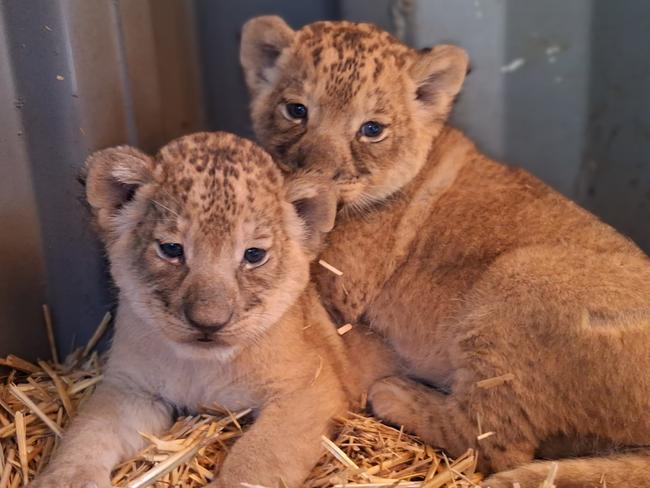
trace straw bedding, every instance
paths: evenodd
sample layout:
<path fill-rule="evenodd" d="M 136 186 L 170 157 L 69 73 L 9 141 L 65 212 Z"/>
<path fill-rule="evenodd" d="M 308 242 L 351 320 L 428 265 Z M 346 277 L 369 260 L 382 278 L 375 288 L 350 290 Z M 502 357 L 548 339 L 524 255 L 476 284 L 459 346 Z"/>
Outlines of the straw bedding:
<path fill-rule="evenodd" d="M 101 358 L 93 349 L 111 321 L 108 313 L 87 345 L 72 353 L 62 364 L 57 360 L 32 363 L 12 355 L 0 360 L 0 364 L 7 372 L 0 375 L 0 488 L 15 488 L 27 484 L 45 467 L 68 422 L 101 379 Z M 470 450 L 455 461 L 413 437 L 364 414 L 350 412 L 346 417 L 335 419 L 336 431 L 332 439 L 323 438 L 323 455 L 304 485 L 313 488 L 344 486 L 430 488 L 474 486 L 480 479 L 476 466 L 475 453 Z M 179 418 L 167 433 L 159 437 L 143 432 L 147 445 L 139 453 L 115 468 L 112 475 L 112 484 L 117 487 L 202 487 L 213 478 L 230 447 L 252 422 L 251 411 L 229 412 L 210 405 L 197 415 Z M 45 308 L 46 325 L 53 355 L 56 359 L 51 320 Z"/>

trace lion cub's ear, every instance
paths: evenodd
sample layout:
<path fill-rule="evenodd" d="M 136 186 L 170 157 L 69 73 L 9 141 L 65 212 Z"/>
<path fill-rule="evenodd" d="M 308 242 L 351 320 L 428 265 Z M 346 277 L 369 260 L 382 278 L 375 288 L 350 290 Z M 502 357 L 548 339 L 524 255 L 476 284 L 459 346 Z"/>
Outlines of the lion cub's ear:
<path fill-rule="evenodd" d="M 247 21 L 243 27 L 240 46 L 240 61 L 244 70 L 246 82 L 253 96 L 266 86 L 272 85 L 277 75 L 276 70 L 276 63 L 283 49 L 289 46 L 294 39 L 295 33 L 279 16 L 260 16 Z"/>
<path fill-rule="evenodd" d="M 86 198 L 93 210 L 100 230 L 109 231 L 112 225 L 111 218 L 117 214 L 124 204 L 130 201 L 139 187 L 153 180 L 153 158 L 134 148 L 126 146 L 120 146 L 113 148 L 105 149 L 94 153 L 88 157 L 85 164 L 86 174 Z"/>
<path fill-rule="evenodd" d="M 318 254 L 323 237 L 333 228 L 336 216 L 338 196 L 334 186 L 329 179 L 319 177 L 302 175 L 292 178 L 286 183 L 287 189 L 287 199 L 294 207 L 298 216 L 302 221 L 306 230 L 303 247 L 313 256 Z"/>
<path fill-rule="evenodd" d="M 416 85 L 416 99 L 427 112 L 437 118 L 445 118 L 454 99 L 462 87 L 469 65 L 469 57 L 464 49 L 451 45 L 438 45 L 426 50 L 419 51 L 417 58 L 410 69 L 410 74 Z"/>

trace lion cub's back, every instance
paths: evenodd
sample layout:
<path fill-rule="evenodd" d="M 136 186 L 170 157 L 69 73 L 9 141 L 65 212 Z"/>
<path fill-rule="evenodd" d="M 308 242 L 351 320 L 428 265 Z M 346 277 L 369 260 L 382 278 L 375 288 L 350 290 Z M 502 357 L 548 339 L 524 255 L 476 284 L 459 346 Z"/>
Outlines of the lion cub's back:
<path fill-rule="evenodd" d="M 644 256 L 635 244 L 590 213 L 551 188 L 523 169 L 509 167 L 490 160 L 476 152 L 459 172 L 453 185 L 430 210 L 418 235 L 417 251 L 425 253 L 434 251 L 439 259 L 447 254 L 449 262 L 467 259 L 491 259 L 509 250 L 534 245 L 573 245 L 603 253 L 624 252 Z"/>

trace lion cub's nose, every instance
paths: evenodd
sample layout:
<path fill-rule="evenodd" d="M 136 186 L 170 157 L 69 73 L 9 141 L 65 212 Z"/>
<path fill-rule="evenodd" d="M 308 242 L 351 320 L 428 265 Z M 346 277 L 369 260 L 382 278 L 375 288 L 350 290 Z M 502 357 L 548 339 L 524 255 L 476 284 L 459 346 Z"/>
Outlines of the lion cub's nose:
<path fill-rule="evenodd" d="M 185 316 L 189 324 L 194 328 L 202 332 L 209 333 L 213 333 L 223 328 L 229 322 L 232 317 L 232 309 L 229 307 L 209 307 L 192 304 L 187 304 L 184 309 Z"/>

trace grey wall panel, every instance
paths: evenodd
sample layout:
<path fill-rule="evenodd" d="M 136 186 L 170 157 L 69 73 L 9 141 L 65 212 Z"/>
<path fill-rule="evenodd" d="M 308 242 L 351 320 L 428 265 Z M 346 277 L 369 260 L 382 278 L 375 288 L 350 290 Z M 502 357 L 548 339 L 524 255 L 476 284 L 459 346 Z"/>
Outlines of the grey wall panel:
<path fill-rule="evenodd" d="M 239 36 L 243 23 L 250 18 L 259 15 L 274 14 L 282 16 L 293 28 L 298 28 L 307 23 L 318 20 L 339 18 L 339 2 L 326 0 L 311 0 L 307 2 L 291 0 L 252 0 L 228 1 L 196 0 L 196 16 L 200 47 L 208 126 L 214 130 L 226 130 L 253 138 L 248 112 L 249 99 L 239 64 Z"/>
<path fill-rule="evenodd" d="M 646 250 L 650 251 L 650 2 L 631 0 L 612 2 L 608 0 L 596 0 L 594 6 L 591 39 L 592 43 L 588 122 L 587 147 L 577 192 L 582 203 L 607 221 L 630 236 Z"/>
<path fill-rule="evenodd" d="M 127 1 L 117 3 L 123 39 L 123 47 L 133 113 L 139 147 L 152 152 L 172 138 L 181 134 L 204 128 L 203 123 L 204 104 L 201 84 L 193 5 L 191 1 L 163 0 Z"/>
<path fill-rule="evenodd" d="M 0 10 L 0 105 L 2 112 L 0 119 L 0 210 L 0 228 L 4 230 L 0 236 L 0 355 L 10 351 L 22 355 L 39 355 L 46 358 L 48 350 L 41 317 L 41 304 L 45 303 L 44 262 L 38 207 L 32 186 L 32 177 L 25 143 L 24 130 L 20 113 L 23 102 L 16 92 L 13 69 L 10 59 L 6 33 L 4 11 Z"/>
<path fill-rule="evenodd" d="M 102 252 L 89 225 L 89 216 L 83 204 L 83 189 L 76 179 L 84 160 L 91 151 L 107 146 L 128 143 L 154 150 L 170 138 L 202 128 L 203 122 L 190 3 L 167 1 L 128 2 L 71 0 L 8 0 L 0 4 L 4 26 L 4 47 L 12 73 L 1 72 L 1 80 L 12 83 L 10 88 L 19 107 L 17 115 L 22 126 L 25 160 L 19 163 L 27 176 L 21 184 L 22 191 L 30 194 L 38 215 L 38 235 L 34 234 L 34 263 L 38 262 L 38 248 L 42 249 L 44 267 L 25 280 L 24 288 L 31 296 L 20 310 L 10 307 L 11 296 L 2 296 L 2 328 L 13 341 L 0 343 L 0 354 L 18 350 L 17 343 L 28 344 L 29 338 L 19 326 L 22 317 L 34 317 L 34 303 L 47 301 L 52 309 L 60 348 L 63 353 L 69 351 L 74 339 L 78 345 L 86 341 L 113 300 Z M 3 272 L 15 259 L 2 256 Z M 42 354 L 35 346 L 31 355 Z M 3 159 L 3 164 L 10 164 L 10 158 Z M 1 237 L 4 246 L 9 236 Z"/>
<path fill-rule="evenodd" d="M 452 116 L 452 122 L 467 132 L 489 155 L 527 168 L 565 194 L 571 195 L 582 159 L 586 128 L 585 116 L 588 94 L 590 27 L 590 0 L 577 0 L 569 3 L 558 0 L 539 2 L 527 0 L 434 0 L 417 2 L 415 42 L 419 47 L 447 41 L 459 44 L 470 53 L 472 69 Z"/>
<path fill-rule="evenodd" d="M 405 2 L 398 0 L 341 0 L 340 3 L 339 13 L 341 18 L 355 22 L 369 22 L 389 31 L 394 32 L 395 28 L 394 15 L 398 13 L 397 10 L 402 7 L 403 12 L 399 12 L 408 18 L 408 8 L 412 5 L 412 1 Z M 411 19 L 405 18 L 405 22 L 404 29 L 408 27 L 407 23 Z"/>
<path fill-rule="evenodd" d="M 650 250 L 650 94 L 647 89 L 650 79 L 650 3 L 643 0 L 612 2 L 608 0 L 545 0 L 421 0 L 416 2 L 412 38 L 415 45 L 419 47 L 441 42 L 453 42 L 466 48 L 470 54 L 473 68 L 452 116 L 452 123 L 466 131 L 486 153 L 497 159 L 526 168 L 557 189 L 585 206 L 639 243 L 646 251 Z"/>
<path fill-rule="evenodd" d="M 428 0 L 416 2 L 413 26 L 414 32 L 412 36 L 415 47 L 427 47 L 440 43 L 449 43 L 459 45 L 468 51 L 471 59 L 472 71 L 466 80 L 464 88 L 453 110 L 451 119 L 453 124 L 463 129 L 479 146 L 483 150 L 496 157 L 502 157 L 505 153 L 506 139 L 504 133 L 505 108 L 503 103 L 505 78 L 501 70 L 507 57 L 505 52 L 506 4 L 501 0 Z"/>
<path fill-rule="evenodd" d="M 568 196 L 575 198 L 575 184 L 585 151 L 589 97 L 592 0 L 547 0 L 543 2 L 525 0 L 506 2 L 505 39 L 505 64 L 520 58 L 525 63 L 519 70 L 504 74 L 504 97 L 501 102 L 505 108 L 503 125 L 504 147 L 503 160 L 525 167 Z"/>
<path fill-rule="evenodd" d="M 85 223 L 86 214 L 79 202 L 81 189 L 77 182 L 78 170 L 87 152 L 85 138 L 98 133 L 103 144 L 126 139 L 121 105 L 112 106 L 108 100 L 119 94 L 120 84 L 109 79 L 106 92 L 83 91 L 86 85 L 75 70 L 69 26 L 70 19 L 64 17 L 65 4 L 57 2 L 9 2 L 2 3 L 7 42 L 13 68 L 16 94 L 21 100 L 20 116 L 22 120 L 33 190 L 38 206 L 42 244 L 45 260 L 45 274 L 39 279 L 47 284 L 46 300 L 52 307 L 59 340 L 63 349 L 70 345 L 71 337 L 78 331 L 80 340 L 84 339 L 84 332 L 92 328 L 108 305 L 103 269 L 99 251 Z M 88 94 L 95 100 L 98 110 L 105 111 L 112 138 L 100 126 L 102 121 L 94 118 L 83 123 L 78 109 Z M 103 47 L 94 53 L 80 54 L 80 58 L 103 57 L 109 64 L 112 42 L 104 37 Z M 6 325 L 22 335 L 21 329 L 15 329 L 19 316 Z M 102 25 L 98 25 L 92 33 L 102 40 Z M 85 51 L 86 46 L 75 46 Z"/>

